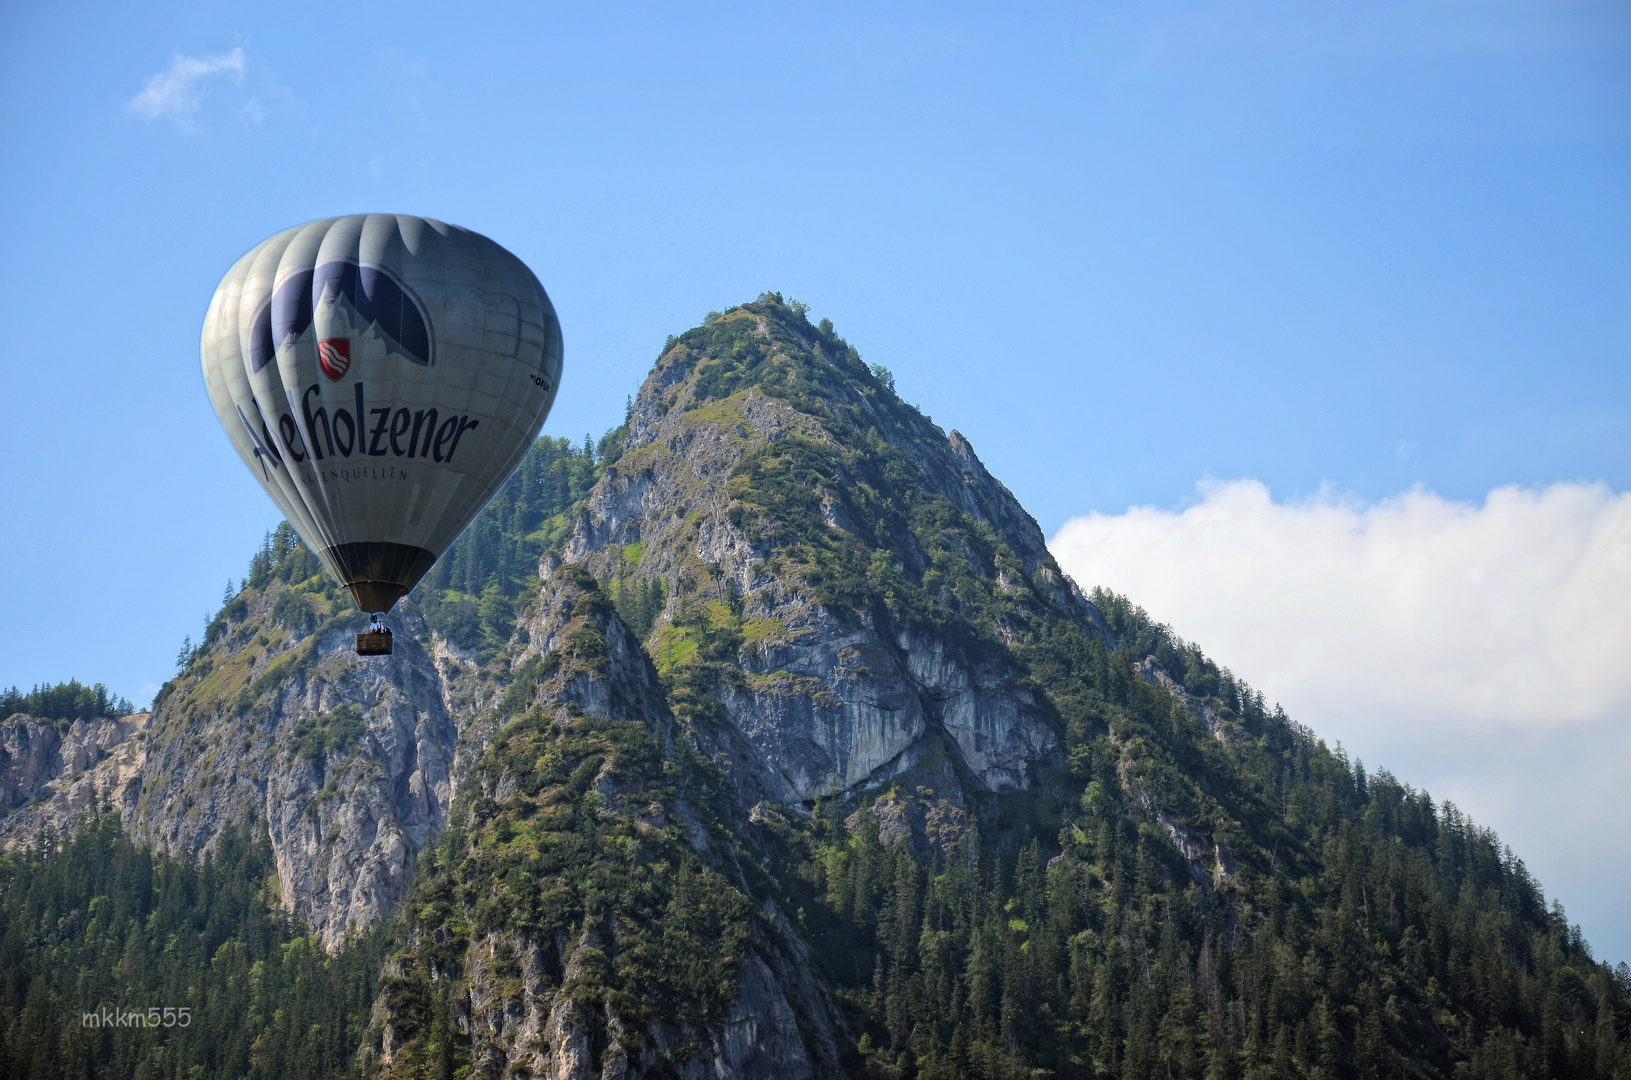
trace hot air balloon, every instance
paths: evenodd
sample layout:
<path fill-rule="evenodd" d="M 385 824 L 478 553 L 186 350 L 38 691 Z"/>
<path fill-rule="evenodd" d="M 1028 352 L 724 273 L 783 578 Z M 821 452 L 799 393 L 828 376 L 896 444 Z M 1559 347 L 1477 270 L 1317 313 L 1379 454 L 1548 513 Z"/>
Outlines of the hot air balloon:
<path fill-rule="evenodd" d="M 363 612 L 380 616 L 411 590 L 508 478 L 536 439 L 556 395 L 562 367 L 562 337 L 555 310 L 537 278 L 517 257 L 482 235 L 431 219 L 376 213 L 316 221 L 280 232 L 249 251 L 224 276 L 211 301 L 201 334 L 203 376 L 216 414 L 245 465 Z M 390 652 L 388 633 L 358 635 L 358 652 Z"/>

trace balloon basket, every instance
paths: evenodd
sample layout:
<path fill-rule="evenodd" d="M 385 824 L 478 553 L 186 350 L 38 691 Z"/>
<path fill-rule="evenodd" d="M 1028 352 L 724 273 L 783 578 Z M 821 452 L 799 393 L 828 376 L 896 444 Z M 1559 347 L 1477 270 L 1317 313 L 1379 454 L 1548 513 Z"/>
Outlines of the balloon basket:
<path fill-rule="evenodd" d="M 388 633 L 358 633 L 356 637 L 355 651 L 358 656 L 377 656 L 392 655 L 392 635 Z"/>

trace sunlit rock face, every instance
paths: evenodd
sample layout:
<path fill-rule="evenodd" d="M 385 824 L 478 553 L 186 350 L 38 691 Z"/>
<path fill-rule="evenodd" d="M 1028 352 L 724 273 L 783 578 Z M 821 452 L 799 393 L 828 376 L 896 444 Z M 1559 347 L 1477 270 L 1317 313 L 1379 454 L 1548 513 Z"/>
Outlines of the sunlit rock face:
<path fill-rule="evenodd" d="M 906 776 L 949 749 L 977 789 L 994 793 L 1031 787 L 1038 767 L 1058 759 L 1058 736 L 1002 655 L 986 656 L 876 611 L 837 610 L 825 603 L 814 576 L 742 515 L 743 467 L 789 442 L 842 452 L 859 418 L 911 474 L 905 481 L 943 497 L 963 527 L 981 528 L 1006 549 L 1013 565 L 987 568 L 986 587 L 1091 625 L 1097 615 L 1049 557 L 1040 530 L 1004 486 L 990 476 L 960 433 L 945 434 L 896 398 L 826 365 L 831 377 L 816 383 L 806 409 L 751 384 L 721 396 L 706 352 L 681 343 L 667 351 L 633 403 L 625 452 L 591 494 L 564 556 L 626 586 L 694 582 L 694 589 L 739 606 L 744 638 L 734 664 L 743 677 L 718 684 L 716 700 L 752 755 L 746 764 L 768 795 L 784 803 L 805 804 Z M 731 314 L 763 342 L 762 368 L 793 359 L 819 374 L 833 343 L 750 312 Z M 878 531 L 859 517 L 839 478 L 811 489 L 807 514 L 838 543 L 875 551 Z M 844 425 L 829 420 L 833 403 L 851 408 Z M 887 555 L 898 563 L 924 557 L 909 547 Z M 665 662 L 660 624 L 652 644 L 659 666 Z"/>
<path fill-rule="evenodd" d="M 387 660 L 358 658 L 352 651 L 352 626 L 332 626 L 303 636 L 280 625 L 273 613 L 288 590 L 278 583 L 242 595 L 238 619 L 229 619 L 168 692 L 145 724 L 142 768 L 109 793 L 135 837 L 165 851 L 199 853 L 210 849 L 223 830 L 244 821 L 265 827 L 273 846 L 283 902 L 330 948 L 371 925 L 406 894 L 415 855 L 444 827 L 454 787 L 453 758 L 457 734 L 448 709 L 446 669 L 408 633 L 400 634 L 396 654 Z"/>
<path fill-rule="evenodd" d="M 1064 620 L 1095 633 L 1095 612 L 1047 556 L 1040 531 L 955 432 L 949 437 L 883 388 L 829 337 L 749 307 L 723 317 L 726 342 L 671 344 L 633 402 L 617 453 L 539 564 L 540 585 L 462 722 L 461 759 L 480 745 L 494 748 L 461 777 L 453 817 L 465 847 L 441 880 L 516 915 L 484 926 L 481 899 L 443 908 L 418 900 L 413 946 L 399 958 L 398 986 L 456 975 L 467 994 L 456 1006 L 476 1074 L 494 1077 L 682 1076 L 731 1078 L 839 1076 L 838 1014 L 782 901 L 741 870 L 749 851 L 825 801 L 896 789 L 847 818 L 853 829 L 869 814 L 890 843 L 903 838 L 927 855 L 952 849 L 1002 794 L 1046 786 L 1062 769 L 1059 729 L 1009 648 L 1014 620 Z M 667 750 L 666 788 L 603 758 L 590 787 L 599 826 L 647 843 L 646 864 L 674 864 L 659 838 L 679 844 L 713 874 L 716 887 L 760 914 L 726 997 L 696 1016 L 616 1007 L 620 994 L 641 999 L 645 985 L 618 981 L 618 958 L 651 946 L 652 925 L 619 917 L 540 933 L 512 884 L 533 860 L 548 889 L 574 890 L 572 874 L 551 878 L 546 853 L 586 842 L 560 832 L 588 774 L 560 762 L 619 724 L 636 724 Z M 428 1037 L 390 991 L 381 998 L 385 1026 L 369 1049 L 387 1076 L 411 1075 Z M 934 520 L 907 521 L 888 508 L 891 483 L 935 492 Z M 909 599 L 874 587 L 892 576 L 930 583 Z M 720 358 L 749 356 L 754 379 L 721 374 Z M 776 380 L 779 365 L 809 381 L 797 394 Z"/>
<path fill-rule="evenodd" d="M 0 723 L 0 840 L 7 848 L 27 844 L 44 833 L 54 837 L 68 836 L 92 808 L 113 800 L 140 771 L 145 761 L 145 732 L 150 716 L 144 713 L 126 716 L 76 720 L 64 727 L 19 713 Z"/>
<path fill-rule="evenodd" d="M 243 590 L 213 623 L 208 641 L 163 693 L 151 714 L 73 723 L 64 732 L 19 715 L 0 725 L 0 802 L 9 812 L 0 822 L 0 836 L 8 847 L 30 842 L 42 831 L 65 836 L 97 805 L 116 809 L 135 838 L 161 851 L 197 855 L 211 850 L 224 829 L 244 823 L 267 832 L 274 850 L 282 903 L 331 949 L 377 921 L 405 895 L 416 855 L 445 825 L 454 790 L 457 732 L 449 707 L 470 665 L 423 631 L 412 611 L 406 612 L 394 657 L 363 659 L 352 652 L 355 616 L 334 598 L 300 591 L 275 578 Z"/>
<path fill-rule="evenodd" d="M 839 1064 L 827 1001 L 811 977 L 809 956 L 773 897 L 745 897 L 718 808 L 695 802 L 685 752 L 741 752 L 726 732 L 712 741 L 676 722 L 650 658 L 581 567 L 557 564 L 546 574 L 536 602 L 520 620 L 507 708 L 522 714 L 496 732 L 495 748 L 464 780 L 467 789 L 454 818 L 465 834 L 458 883 L 469 895 L 502 897 L 485 916 L 450 918 L 454 908 L 427 896 L 408 920 L 407 945 L 389 976 L 402 986 L 431 972 L 461 988 L 450 1007 L 462 1032 L 468 1033 L 473 1073 L 492 1078 L 552 1077 L 561 1080 L 670 1075 L 695 1079 L 834 1076 Z M 666 867 L 686 861 L 740 907 L 737 928 L 754 942 L 751 950 L 734 959 L 730 993 L 699 1015 L 649 1015 L 637 1023 L 617 1003 L 646 989 L 638 979 L 613 986 L 609 994 L 583 994 L 582 986 L 604 984 L 618 957 L 644 948 L 673 924 L 665 918 L 641 925 L 621 917 L 540 931 L 532 916 L 533 884 L 564 891 L 573 884 L 537 873 L 499 850 L 543 852 L 579 841 L 567 824 L 571 785 L 539 781 L 563 746 L 618 730 L 626 744 L 632 727 L 636 743 L 656 751 L 639 763 L 589 753 L 571 775 L 587 786 L 597 822 L 623 837 L 656 843 L 645 858 Z M 385 993 L 379 1008 L 380 1026 L 363 1053 L 387 1076 L 413 1076 L 424 1037 L 412 1010 L 395 1004 L 413 995 Z M 755 908 L 777 934 L 749 931 L 747 913 Z M 712 938 L 702 943 L 706 951 L 742 947 L 740 937 L 733 946 Z"/>
<path fill-rule="evenodd" d="M 196 858 L 244 823 L 273 849 L 278 900 L 332 951 L 394 910 L 384 956 L 357 1063 L 378 1080 L 444 1075 L 498 1078 L 752 1080 L 914 1075 L 1210 1074 L 1192 1055 L 1161 1066 L 1155 1052 L 1205 1035 L 1219 1075 L 1249 1072 L 1254 1024 L 1276 1022 L 1281 1072 L 1325 1070 L 1339 1017 L 1374 1020 L 1367 1076 L 1438 1058 L 1430 1076 L 1519 1059 L 1444 1040 L 1511 1017 L 1488 1011 L 1486 972 L 1531 1004 L 1527 1029 L 1576 1038 L 1573 1062 L 1609 1062 L 1617 1004 L 1625 978 L 1594 962 L 1518 862 L 1453 808 L 1349 761 L 1125 599 L 1098 592 L 1090 605 L 1046 553 L 1040 531 L 957 432 L 945 433 L 894 394 L 891 377 L 770 293 L 669 341 L 626 418 L 596 449 L 540 439 L 514 479 L 392 619 L 395 654 L 363 660 L 351 648 L 365 617 L 284 528 L 145 715 L 65 726 L 19 715 L 0 721 L 0 843 L 13 847 L 72 829 L 98 806 L 113 805 L 139 841 Z M 1322 980 L 1331 1008 L 1260 1010 L 1280 970 L 1299 995 Z M 1461 927 L 1465 951 L 1426 949 L 1422 927 Z M 1365 965 L 1389 998 L 1355 991 Z"/>

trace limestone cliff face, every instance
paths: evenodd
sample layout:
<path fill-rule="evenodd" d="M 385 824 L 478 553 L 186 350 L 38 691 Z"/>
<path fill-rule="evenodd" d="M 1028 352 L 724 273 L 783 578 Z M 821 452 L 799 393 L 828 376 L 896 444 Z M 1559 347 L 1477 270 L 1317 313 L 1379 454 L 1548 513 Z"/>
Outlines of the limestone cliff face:
<path fill-rule="evenodd" d="M 332 949 L 391 913 L 386 956 L 359 1062 L 379 1080 L 453 1074 L 507 1080 L 822 1080 L 843 1076 L 1198 1075 L 1202 1041 L 1218 1075 L 1238 1075 L 1259 1059 L 1288 1074 L 1324 1070 L 1367 1010 L 1401 1050 L 1364 1066 L 1377 1075 L 1418 1065 L 1448 1031 L 1504 1030 L 1511 1017 L 1453 1006 L 1485 996 L 1466 971 L 1506 971 L 1512 987 L 1580 986 L 1591 957 L 1546 909 L 1528 874 L 1449 809 L 1379 773 L 1369 778 L 1124 598 L 1097 593 L 1090 604 L 1048 555 L 1039 529 L 957 432 L 945 433 L 894 394 L 891 377 L 772 293 L 670 339 L 623 425 L 592 450 L 541 439 L 511 482 L 395 616 L 396 654 L 363 660 L 351 648 L 363 617 L 284 526 L 148 714 L 60 727 L 21 715 L 0 722 L 0 844 L 71 830 L 94 805 L 113 803 L 139 840 L 194 856 L 242 821 L 264 827 L 274 851 L 282 900 Z M 1463 925 L 1477 890 L 1501 897 L 1500 931 L 1467 963 L 1422 949 L 1417 927 Z M 1586 1033 L 1590 995 L 1568 991 L 1575 1018 L 1543 1024 Z M 1384 1004 L 1353 992 L 1365 980 L 1399 991 Z"/>
<path fill-rule="evenodd" d="M 273 844 L 284 902 L 331 948 L 372 924 L 406 894 L 414 857 L 444 826 L 454 787 L 455 728 L 449 701 L 473 664 L 426 635 L 410 609 L 394 657 L 366 660 L 353 654 L 352 636 L 361 617 L 276 579 L 244 591 L 218 618 L 209 639 L 150 714 L 73 724 L 64 734 L 21 715 L 0 724 L 0 813 L 0 838 L 10 846 L 29 842 L 43 827 L 61 836 L 76 826 L 96 797 L 121 811 L 127 829 L 160 850 L 193 854 L 208 850 L 225 827 L 244 821 L 264 823 Z"/>
<path fill-rule="evenodd" d="M 453 791 L 452 759 L 456 732 L 447 701 L 446 669 L 417 641 L 411 616 L 390 659 L 359 658 L 352 649 L 355 627 L 345 613 L 304 637 L 280 627 L 274 613 L 288 592 L 278 583 L 240 598 L 241 617 L 226 619 L 214 641 L 180 678 L 153 714 L 147 733 L 147 760 L 138 784 L 129 785 L 122 800 L 125 822 L 137 836 L 164 850 L 194 852 L 207 849 L 225 826 L 245 819 L 263 821 L 271 837 L 285 902 L 332 949 L 351 931 L 364 930 L 405 895 L 414 856 L 444 826 Z"/>
<path fill-rule="evenodd" d="M 870 374 L 851 349 L 779 303 L 745 305 L 671 343 L 644 386 L 596 484 L 561 526 L 519 601 L 513 634 L 474 651 L 433 633 L 413 599 L 399 611 L 393 657 L 357 658 L 351 640 L 362 619 L 304 551 L 290 547 L 258 569 L 148 716 L 63 736 L 21 717 L 0 728 L 0 810 L 8 843 L 47 824 L 68 828 L 96 790 L 116 804 L 135 836 L 169 852 L 201 853 L 232 823 L 263 823 L 273 844 L 283 900 L 332 950 L 420 888 L 381 997 L 371 1052 L 387 1074 L 416 1075 L 428 1038 L 423 1001 L 440 999 L 470 1040 L 471 1067 L 481 1077 L 821 1077 L 841 1074 L 837 1046 L 853 1041 L 797 925 L 804 916 L 752 866 L 781 852 L 790 821 L 810 822 L 815 804 L 889 790 L 857 812 L 924 853 L 950 850 L 1010 792 L 1046 789 L 1063 770 L 1062 723 L 1017 644 L 1062 627 L 1102 634 L 1102 619 L 1048 555 L 1040 530 L 957 432 L 944 433 Z M 427 852 L 437 875 L 416 887 L 411 873 Z M 624 872 L 606 868 L 607 851 L 633 851 Z M 706 910 L 706 932 L 670 932 Z M 693 983 L 668 986 L 669 971 L 691 971 Z"/>
<path fill-rule="evenodd" d="M 0 842 L 9 848 L 31 842 L 43 830 L 59 838 L 72 831 L 95 802 L 114 803 L 145 764 L 145 731 L 150 718 L 148 714 L 74 721 L 65 731 L 18 713 L 0 724 Z"/>
<path fill-rule="evenodd" d="M 749 767 L 769 798 L 798 805 L 885 782 L 919 768 L 954 768 L 939 760 L 948 751 L 976 789 L 994 793 L 1027 788 L 1058 754 L 1058 735 L 1000 652 L 982 654 L 878 611 L 838 610 L 822 601 L 808 567 L 794 565 L 775 537 L 755 536 L 738 497 L 743 467 L 787 443 L 842 451 L 860 430 L 892 451 L 903 481 L 931 491 L 962 515 L 956 527 L 988 530 L 1013 563 L 990 571 L 993 587 L 1089 625 L 1097 615 L 1048 554 L 1040 529 L 1004 486 L 991 477 L 960 433 L 945 434 L 878 384 L 838 371 L 839 345 L 812 327 L 770 317 L 749 307 L 724 316 L 762 355 L 756 364 L 799 363 L 814 383 L 815 410 L 751 385 L 720 396 L 716 352 L 689 337 L 667 350 L 633 404 L 624 453 L 592 492 L 565 556 L 625 588 L 661 583 L 668 597 L 705 593 L 738 598 L 749 635 L 736 662 L 746 678 L 717 685 L 715 696 L 751 754 Z M 875 476 L 826 476 L 809 490 L 832 544 L 849 545 L 900 564 L 925 559 L 918 549 L 879 552 L 875 531 L 859 525 L 845 484 L 878 484 Z M 662 618 L 654 647 L 662 664 Z"/>
<path fill-rule="evenodd" d="M 489 1077 L 820 1077 L 842 1075 L 837 1045 L 853 1040 L 773 879 L 744 867 L 785 857 L 792 818 L 811 819 L 815 802 L 889 789 L 847 818 L 852 830 L 869 814 L 886 842 L 904 839 L 923 854 L 950 851 L 995 810 L 994 795 L 1047 786 L 1061 769 L 1061 726 L 1012 644 L 1055 623 L 1102 634 L 1098 614 L 1048 556 L 1040 531 L 955 431 L 949 437 L 891 394 L 833 340 L 778 305 L 746 306 L 667 350 L 634 403 L 619 453 L 587 498 L 561 551 L 543 558 L 538 596 L 524 610 L 498 670 L 488 669 L 461 739 L 467 759 L 449 836 L 414 904 L 413 940 L 386 981 L 374 1050 L 386 1076 L 415 1075 L 433 1042 L 416 1004 L 441 993 L 469 1041 L 472 1073 Z M 738 911 L 710 930 L 709 950 L 732 958 L 678 1004 L 663 1005 L 661 973 L 696 966 L 666 935 L 680 916 L 648 872 L 693 859 L 704 869 L 714 913 Z M 664 780 L 630 767 L 628 749 L 597 758 L 594 742 L 631 725 L 662 749 Z M 563 875 L 559 851 L 630 851 L 628 873 L 640 883 L 594 882 L 602 856 L 582 854 Z M 909 519 L 887 488 L 915 484 Z M 633 632 L 613 606 L 650 620 Z M 665 958 L 639 976 L 646 952 Z"/>

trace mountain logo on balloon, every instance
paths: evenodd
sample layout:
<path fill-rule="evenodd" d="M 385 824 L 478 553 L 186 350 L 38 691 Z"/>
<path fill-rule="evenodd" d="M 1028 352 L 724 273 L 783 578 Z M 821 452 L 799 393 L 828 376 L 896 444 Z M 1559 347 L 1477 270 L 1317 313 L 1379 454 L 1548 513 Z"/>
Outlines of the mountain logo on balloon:
<path fill-rule="evenodd" d="M 371 328 L 384 338 L 388 351 L 422 366 L 432 366 L 433 360 L 429 322 L 419 300 L 382 268 L 345 261 L 330 261 L 309 270 L 296 271 L 276 287 L 269 302 L 258 311 L 251 328 L 249 356 L 251 371 L 258 372 L 275 359 L 278 348 L 298 340 L 313 324 L 314 312 L 329 303 L 348 312 L 353 329 Z M 331 380 L 342 377 L 350 365 L 349 340 L 325 338 L 318 346 L 318 364 Z M 323 348 L 333 345 L 335 349 L 326 356 Z"/>
<path fill-rule="evenodd" d="M 350 365 L 350 341 L 345 338 L 319 341 L 318 346 L 318 362 L 324 374 L 332 380 L 337 380 L 345 374 Z"/>

